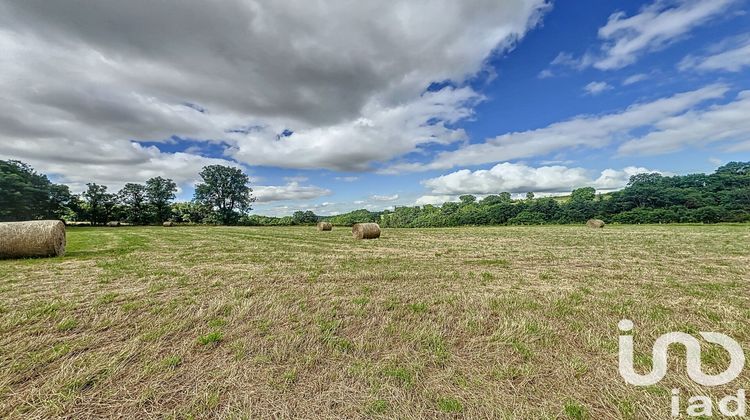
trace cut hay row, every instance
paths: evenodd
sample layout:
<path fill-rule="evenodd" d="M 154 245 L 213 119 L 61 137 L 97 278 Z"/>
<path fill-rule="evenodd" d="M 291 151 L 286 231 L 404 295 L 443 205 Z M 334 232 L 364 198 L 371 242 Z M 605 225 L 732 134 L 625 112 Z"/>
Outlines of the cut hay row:
<path fill-rule="evenodd" d="M 54 220 L 40 221 L 16 222 L 0 223 L 0 259 L 15 258 L 47 257 L 60 256 L 64 255 L 66 243 L 65 226 L 62 221 Z"/>
<path fill-rule="evenodd" d="M 333 227 L 333 225 L 329 222 L 319 222 L 317 225 L 317 229 L 320 231 L 332 231 Z"/>
<path fill-rule="evenodd" d="M 359 240 L 366 239 L 375 239 L 380 237 L 381 233 L 380 226 L 376 223 L 357 223 L 352 228 L 352 233 L 354 238 Z"/>

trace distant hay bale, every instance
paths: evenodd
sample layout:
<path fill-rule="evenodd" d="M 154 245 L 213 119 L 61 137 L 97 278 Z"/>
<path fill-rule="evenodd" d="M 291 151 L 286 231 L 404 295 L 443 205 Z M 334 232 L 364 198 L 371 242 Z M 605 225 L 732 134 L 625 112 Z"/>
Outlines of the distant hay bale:
<path fill-rule="evenodd" d="M 317 225 L 317 229 L 320 231 L 332 231 L 333 225 L 329 222 L 319 222 Z"/>
<path fill-rule="evenodd" d="M 381 233 L 381 229 L 377 223 L 357 223 L 352 228 L 352 234 L 355 239 L 375 239 L 380 237 Z"/>
<path fill-rule="evenodd" d="M 106 225 L 108 227 L 120 227 L 121 225 L 122 224 L 118 221 L 109 221 L 111 222 L 107 222 Z"/>
<path fill-rule="evenodd" d="M 64 255 L 66 243 L 65 226 L 63 222 L 58 220 L 46 220 L 42 221 L 14 222 L 0 223 L 0 259 L 11 258 L 50 257 Z"/>
<path fill-rule="evenodd" d="M 163 226 L 166 227 L 173 227 L 175 225 L 174 222 L 170 221 L 165 221 L 164 223 L 163 221 Z"/>
<path fill-rule="evenodd" d="M 589 228 L 600 229 L 604 227 L 605 226 L 605 222 L 601 220 L 597 219 L 589 219 L 586 224 Z"/>

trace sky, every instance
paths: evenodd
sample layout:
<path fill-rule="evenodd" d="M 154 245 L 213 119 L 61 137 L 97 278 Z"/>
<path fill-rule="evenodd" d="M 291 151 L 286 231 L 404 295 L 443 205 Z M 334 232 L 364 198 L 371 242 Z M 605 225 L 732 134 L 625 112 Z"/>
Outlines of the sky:
<path fill-rule="evenodd" d="M 190 200 L 202 166 L 217 164 L 240 167 L 250 176 L 257 214 L 286 215 L 302 209 L 326 216 L 362 208 L 379 210 L 408 205 L 440 204 L 466 193 L 481 196 L 507 191 L 520 196 L 530 191 L 540 195 L 562 194 L 587 185 L 606 192 L 623 188 L 631 175 L 644 172 L 679 174 L 710 172 L 726 162 L 750 158 L 750 0 L 553 1 L 537 0 L 404 0 L 314 1 L 98 0 L 0 0 L 0 159 L 19 159 L 80 193 L 88 181 L 107 185 L 111 191 L 156 176 L 172 177 L 179 185 L 178 200 Z"/>

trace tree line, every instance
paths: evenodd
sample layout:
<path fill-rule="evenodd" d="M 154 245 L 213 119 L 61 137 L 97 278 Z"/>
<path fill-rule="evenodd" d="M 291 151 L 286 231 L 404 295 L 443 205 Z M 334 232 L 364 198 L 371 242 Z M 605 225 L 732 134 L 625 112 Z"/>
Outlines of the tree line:
<path fill-rule="evenodd" d="M 127 183 L 118 192 L 110 192 L 107 186 L 94 183 L 86 183 L 86 190 L 80 194 L 72 194 L 68 185 L 52 183 L 46 175 L 38 173 L 29 165 L 21 161 L 0 161 L 0 221 L 34 220 L 39 219 L 62 219 L 70 222 L 81 221 L 89 222 L 93 225 L 103 225 L 111 221 L 121 221 L 136 225 L 160 224 L 169 220 L 194 223 L 237 224 L 241 217 L 249 211 L 254 200 L 247 175 L 237 168 L 218 165 L 205 166 L 199 174 L 203 182 L 196 185 L 194 199 L 190 202 L 174 203 L 178 187 L 172 179 L 154 176 L 143 184 Z"/>
<path fill-rule="evenodd" d="M 381 213 L 378 218 L 384 227 L 443 227 L 469 225 L 525 225 L 582 223 L 592 218 L 597 218 L 609 223 L 632 224 L 750 222 L 750 162 L 733 162 L 719 168 L 712 174 L 695 174 L 679 176 L 664 176 L 657 173 L 638 174 L 632 177 L 624 190 L 598 195 L 593 187 L 575 189 L 568 197 L 535 198 L 533 193 L 528 193 L 525 199 L 513 200 L 508 193 L 487 196 L 480 200 L 471 195 L 459 196 L 460 201 L 446 203 L 441 206 L 401 207 Z"/>
<path fill-rule="evenodd" d="M 719 168 L 712 174 L 698 174 L 667 176 L 656 173 L 634 175 L 623 190 L 602 194 L 589 187 L 576 189 L 567 197 L 536 197 L 530 192 L 522 199 L 514 199 L 506 192 L 486 196 L 480 199 L 472 195 L 461 195 L 458 202 L 448 202 L 440 206 L 428 205 L 397 208 L 391 211 L 374 212 L 362 209 L 334 216 L 321 217 L 310 211 L 298 211 L 287 217 L 274 217 L 249 214 L 253 200 L 248 178 L 240 169 L 216 165 L 204 167 L 200 174 L 202 182 L 197 185 L 193 201 L 174 203 L 177 186 L 172 180 L 159 177 L 151 178 L 144 184 L 126 184 L 118 193 L 109 193 L 106 186 L 90 183 L 82 194 L 71 194 L 67 186 L 53 183 L 44 175 L 36 173 L 30 166 L 18 161 L 0 161 L 0 221 L 56 218 L 72 221 L 87 221 L 97 225 L 117 220 L 139 225 L 158 223 L 168 220 L 185 223 L 266 226 L 310 225 L 322 221 L 329 221 L 335 225 L 346 226 L 363 222 L 378 222 L 384 227 L 446 227 L 472 225 L 518 225 L 582 223 L 591 218 L 598 218 L 610 223 L 636 224 L 641 223 L 709 223 L 750 221 L 750 162 L 731 162 Z"/>

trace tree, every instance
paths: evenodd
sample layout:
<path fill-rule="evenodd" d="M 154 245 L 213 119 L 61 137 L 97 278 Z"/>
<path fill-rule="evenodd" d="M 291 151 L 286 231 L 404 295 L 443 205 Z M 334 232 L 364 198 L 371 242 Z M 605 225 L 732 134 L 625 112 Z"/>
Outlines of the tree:
<path fill-rule="evenodd" d="M 526 194 L 526 198 L 529 202 L 530 201 L 534 200 L 535 196 L 535 194 L 533 192 L 529 192 Z"/>
<path fill-rule="evenodd" d="M 94 183 L 87 183 L 87 190 L 82 195 L 86 203 L 86 214 L 92 225 L 103 224 L 107 222 L 107 217 L 106 204 L 112 200 L 111 195 L 107 193 L 107 186 L 101 185 Z"/>
<path fill-rule="evenodd" d="M 148 215 L 147 192 L 146 186 L 141 184 L 127 183 L 118 193 L 118 200 L 125 206 L 126 216 L 128 222 L 139 225 L 148 224 Z"/>
<path fill-rule="evenodd" d="M 155 221 L 160 224 L 168 220 L 171 216 L 171 202 L 174 200 L 177 187 L 173 180 L 164 178 L 160 176 L 147 180 L 145 185 L 147 201 L 151 209 Z"/>
<path fill-rule="evenodd" d="M 12 221 L 17 220 L 29 220 L 45 217 L 50 204 L 50 189 L 51 183 L 45 175 L 38 174 L 28 165 L 19 161 L 0 161 L 0 220 Z"/>
<path fill-rule="evenodd" d="M 318 216 L 313 213 L 315 212 L 309 211 L 297 211 L 293 213 L 292 220 L 295 225 L 307 225 L 316 223 L 318 220 Z"/>
<path fill-rule="evenodd" d="M 468 195 L 461 195 L 459 198 L 462 204 L 466 205 L 467 204 L 471 204 L 476 202 L 476 197 L 472 195 L 466 194 Z"/>
<path fill-rule="evenodd" d="M 172 204 L 172 218 L 178 222 L 189 223 L 197 223 L 195 224 L 203 223 L 210 211 L 206 206 L 193 201 L 191 202 L 183 202 Z"/>
<path fill-rule="evenodd" d="M 594 201 L 596 197 L 596 190 L 591 187 L 585 187 L 583 188 L 576 189 L 571 192 L 571 196 L 570 198 L 572 202 L 587 202 Z"/>
<path fill-rule="evenodd" d="M 256 199 L 251 195 L 252 189 L 248 187 L 249 177 L 239 169 L 231 167 L 218 165 L 205 166 L 200 173 L 203 183 L 197 184 L 195 192 L 195 201 L 203 204 L 212 209 L 218 221 L 223 224 L 236 224 L 241 214 L 251 210 L 251 205 Z"/>

